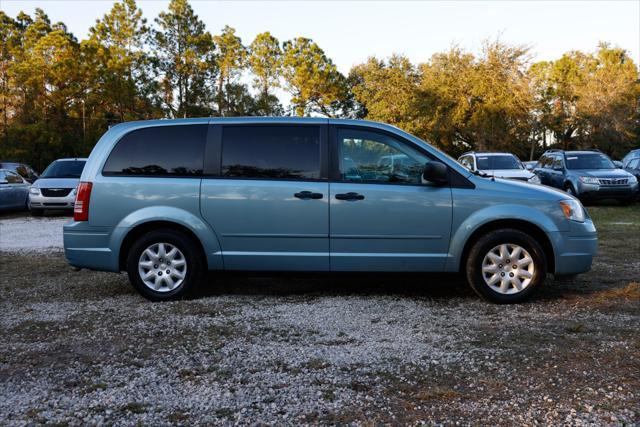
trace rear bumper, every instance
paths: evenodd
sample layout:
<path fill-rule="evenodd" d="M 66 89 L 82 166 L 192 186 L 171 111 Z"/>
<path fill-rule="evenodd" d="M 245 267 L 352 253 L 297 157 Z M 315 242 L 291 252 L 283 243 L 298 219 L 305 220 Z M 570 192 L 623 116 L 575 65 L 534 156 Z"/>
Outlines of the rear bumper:
<path fill-rule="evenodd" d="M 584 223 L 572 223 L 570 231 L 564 232 L 554 232 L 549 234 L 553 241 L 555 264 L 554 275 L 571 275 L 586 272 L 591 269 L 593 258 L 597 253 L 597 232 L 591 220 L 587 219 Z"/>
<path fill-rule="evenodd" d="M 89 227 L 83 222 L 74 222 L 76 221 L 64 225 L 63 230 L 64 252 L 69 264 L 75 267 L 84 268 L 95 270 L 119 272 L 119 265 L 116 253 L 115 255 L 109 245 L 111 236 L 109 231 L 105 228 L 97 227 Z"/>

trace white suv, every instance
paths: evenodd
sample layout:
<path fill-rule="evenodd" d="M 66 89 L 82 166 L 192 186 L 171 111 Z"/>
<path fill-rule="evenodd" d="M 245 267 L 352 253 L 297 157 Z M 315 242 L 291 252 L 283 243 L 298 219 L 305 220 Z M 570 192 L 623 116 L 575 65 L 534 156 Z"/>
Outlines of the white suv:
<path fill-rule="evenodd" d="M 520 160 L 514 155 L 510 153 L 467 152 L 458 159 L 459 163 L 466 167 L 473 172 L 477 172 L 500 178 L 512 179 L 530 182 L 530 183 L 541 184 L 537 175 L 526 169 Z"/>

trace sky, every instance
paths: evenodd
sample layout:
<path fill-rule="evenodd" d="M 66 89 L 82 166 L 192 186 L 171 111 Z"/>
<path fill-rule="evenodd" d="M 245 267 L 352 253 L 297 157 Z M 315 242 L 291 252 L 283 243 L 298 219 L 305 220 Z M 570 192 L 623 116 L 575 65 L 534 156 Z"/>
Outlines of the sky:
<path fill-rule="evenodd" d="M 245 44 L 249 44 L 256 34 L 267 30 L 282 41 L 299 36 L 311 37 L 336 64 L 341 72 L 347 73 L 353 65 L 363 62 L 370 56 L 387 57 L 394 53 L 406 54 L 414 63 L 426 62 L 432 54 L 446 50 L 454 44 L 475 53 L 479 51 L 483 40 L 497 38 L 505 42 L 530 45 L 533 60 L 552 60 L 571 50 L 594 51 L 599 41 L 606 41 L 628 50 L 635 63 L 640 65 L 640 0 L 618 1 L 336 1 L 219 1 L 191 0 L 191 5 L 213 35 L 217 33 L 227 24 L 235 28 Z M 30 14 L 38 7 L 44 9 L 53 22 L 63 21 L 77 38 L 84 39 L 90 27 L 112 7 L 113 0 L 0 0 L 0 9 L 14 17 L 22 10 Z M 151 21 L 167 7 L 168 1 L 158 0 L 137 0 L 147 20 Z"/>

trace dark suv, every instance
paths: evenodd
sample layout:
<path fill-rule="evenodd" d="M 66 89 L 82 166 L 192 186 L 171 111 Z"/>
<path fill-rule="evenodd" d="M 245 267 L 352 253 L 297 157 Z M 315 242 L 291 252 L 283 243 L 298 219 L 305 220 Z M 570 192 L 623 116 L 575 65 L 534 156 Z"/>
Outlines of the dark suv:
<path fill-rule="evenodd" d="M 585 201 L 590 201 L 608 199 L 615 199 L 623 203 L 630 203 L 634 200 L 638 187 L 638 182 L 636 177 L 622 169 L 618 169 L 606 155 L 596 150 L 578 151 L 550 150 L 543 154 L 534 170 L 540 179 L 542 184 L 558 188 Z"/>

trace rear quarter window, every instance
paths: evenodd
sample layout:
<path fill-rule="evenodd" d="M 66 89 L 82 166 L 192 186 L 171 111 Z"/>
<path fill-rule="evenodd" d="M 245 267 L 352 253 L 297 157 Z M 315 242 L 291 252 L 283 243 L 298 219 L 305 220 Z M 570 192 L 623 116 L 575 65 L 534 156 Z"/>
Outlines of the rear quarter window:
<path fill-rule="evenodd" d="M 110 154 L 103 169 L 103 175 L 150 176 L 198 176 L 203 174 L 204 148 L 208 126 L 206 123 L 199 125 L 180 125 L 151 127 L 135 130 L 125 135 L 119 140 Z"/>

